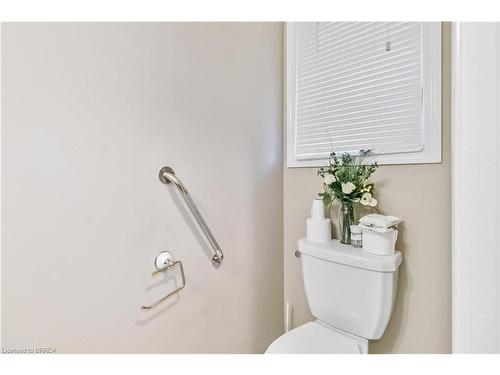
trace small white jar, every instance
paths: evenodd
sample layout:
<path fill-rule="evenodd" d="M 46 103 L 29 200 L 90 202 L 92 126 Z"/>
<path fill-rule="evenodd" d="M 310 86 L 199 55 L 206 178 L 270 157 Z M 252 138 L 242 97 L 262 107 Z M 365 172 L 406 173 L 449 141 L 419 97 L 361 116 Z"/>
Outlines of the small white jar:
<path fill-rule="evenodd" d="M 360 226 L 358 225 L 352 225 L 350 226 L 351 232 L 351 244 L 352 246 L 357 248 L 361 248 L 363 244 L 362 239 L 362 230 Z"/>

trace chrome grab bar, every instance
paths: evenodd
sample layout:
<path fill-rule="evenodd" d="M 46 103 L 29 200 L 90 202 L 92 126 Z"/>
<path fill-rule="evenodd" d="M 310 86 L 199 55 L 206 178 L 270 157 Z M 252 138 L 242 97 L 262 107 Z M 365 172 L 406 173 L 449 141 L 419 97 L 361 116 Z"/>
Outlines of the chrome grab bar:
<path fill-rule="evenodd" d="M 142 306 L 141 307 L 142 310 L 149 310 L 155 307 L 183 289 L 185 287 L 186 283 L 183 266 L 181 261 L 173 261 L 168 260 L 165 267 L 158 269 L 151 274 L 153 276 L 166 271 L 172 268 L 177 265 L 179 265 L 180 269 L 182 282 L 180 286 L 176 289 L 158 300 L 150 305 Z"/>
<path fill-rule="evenodd" d="M 209 228 L 195 204 L 187 190 L 180 180 L 176 177 L 173 169 L 167 166 L 161 169 L 159 173 L 159 178 L 162 183 L 167 184 L 171 182 L 178 188 L 188 207 L 207 239 L 210 243 L 214 251 L 214 254 L 212 258 L 212 263 L 215 267 L 219 267 L 223 259 L 223 253 L 220 247 Z"/>

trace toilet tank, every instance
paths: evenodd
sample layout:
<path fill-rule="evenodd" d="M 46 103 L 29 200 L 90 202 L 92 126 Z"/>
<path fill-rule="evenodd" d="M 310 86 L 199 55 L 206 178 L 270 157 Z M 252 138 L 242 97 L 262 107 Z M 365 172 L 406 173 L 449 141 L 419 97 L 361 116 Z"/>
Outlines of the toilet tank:
<path fill-rule="evenodd" d="M 393 308 L 397 291 L 398 277 L 398 268 L 402 260 L 400 251 L 388 256 L 382 256 L 366 253 L 362 249 L 342 244 L 337 239 L 322 244 L 305 240 L 299 240 L 299 250 L 301 254 L 304 284 L 308 302 L 311 312 L 316 318 L 332 326 L 357 336 L 373 340 L 381 338 L 388 324 Z"/>

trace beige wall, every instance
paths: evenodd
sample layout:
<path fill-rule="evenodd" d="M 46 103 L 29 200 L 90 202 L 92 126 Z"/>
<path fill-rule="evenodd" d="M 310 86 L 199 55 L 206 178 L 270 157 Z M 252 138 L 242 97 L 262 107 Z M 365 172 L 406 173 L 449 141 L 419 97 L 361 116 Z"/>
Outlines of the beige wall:
<path fill-rule="evenodd" d="M 450 129 L 450 80 L 451 24 L 443 24 L 442 126 L 442 163 L 421 165 L 395 165 L 381 166 L 374 176 L 381 210 L 386 213 L 401 216 L 404 220 L 397 243 L 404 256 L 404 262 L 400 269 L 399 288 L 394 313 L 383 338 L 370 344 L 370 351 L 374 353 L 449 353 L 451 349 L 451 268 Z M 312 319 L 306 303 L 299 260 L 294 256 L 297 240 L 305 235 L 305 219 L 308 217 L 311 201 L 321 189 L 321 180 L 317 177 L 315 168 L 284 168 L 284 236 L 285 300 L 293 304 L 293 320 L 295 327 Z M 332 219 L 337 222 L 337 211 L 332 209 Z"/>
<path fill-rule="evenodd" d="M 40 24 L 2 24 L 2 348 L 53 347 L 60 353 L 261 353 L 281 333 L 283 324 L 282 187 L 282 25 L 277 23 L 200 23 Z M 165 165 L 171 165 L 186 184 L 226 255 L 220 270 L 212 267 L 207 247 L 173 188 L 167 188 L 158 181 L 158 170 Z M 174 288 L 176 274 L 151 277 L 154 257 L 162 250 L 169 250 L 184 263 L 188 285 L 179 295 L 150 312 L 139 311 L 139 305 L 150 303 Z"/>

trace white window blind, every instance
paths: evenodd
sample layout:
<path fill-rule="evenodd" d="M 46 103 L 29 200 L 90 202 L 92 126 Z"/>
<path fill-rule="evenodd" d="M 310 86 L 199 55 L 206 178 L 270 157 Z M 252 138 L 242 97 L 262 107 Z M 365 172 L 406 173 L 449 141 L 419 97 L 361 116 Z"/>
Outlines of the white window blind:
<path fill-rule="evenodd" d="M 356 153 L 360 150 L 374 149 L 379 154 L 407 153 L 422 151 L 425 143 L 423 120 L 422 23 L 408 22 L 401 23 L 391 22 L 318 22 L 314 23 L 296 23 L 294 30 L 294 63 L 292 88 L 294 135 L 294 152 L 296 160 L 324 159 L 331 151 Z"/>

